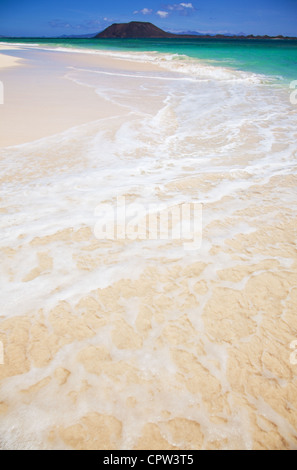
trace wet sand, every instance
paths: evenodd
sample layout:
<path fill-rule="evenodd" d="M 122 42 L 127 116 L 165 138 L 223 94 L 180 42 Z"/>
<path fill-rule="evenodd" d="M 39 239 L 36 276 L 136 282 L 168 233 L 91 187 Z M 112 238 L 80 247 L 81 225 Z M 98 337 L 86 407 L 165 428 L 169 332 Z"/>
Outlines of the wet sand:
<path fill-rule="evenodd" d="M 163 107 L 162 96 L 154 98 L 136 87 L 112 102 L 62 76 L 68 66 L 97 67 L 107 70 L 158 73 L 161 69 L 152 65 L 84 55 L 33 51 L 18 67 L 1 70 L 3 83 L 7 78 L 6 104 L 0 107 L 4 120 L 0 130 L 2 178 L 1 214 L 4 228 L 1 245 L 2 309 L 0 320 L 0 338 L 4 347 L 4 364 L 0 366 L 0 448 L 5 449 L 211 449 L 297 449 L 297 367 L 292 361 L 290 344 L 297 339 L 297 300 L 296 195 L 297 177 L 293 151 L 291 171 L 266 178 L 253 178 L 245 166 L 250 159 L 249 149 L 256 145 L 255 131 L 246 128 L 240 153 L 231 162 L 232 171 L 225 169 L 217 159 L 202 174 L 185 162 L 173 180 L 162 179 L 163 172 L 170 173 L 171 167 L 158 162 L 148 170 L 141 159 L 144 152 L 173 138 L 180 124 L 173 111 Z M 123 240 L 98 240 L 94 234 L 94 200 L 89 187 L 98 169 L 98 189 L 106 182 L 105 202 L 113 204 L 119 191 L 131 202 L 142 201 L 142 188 L 149 183 L 152 174 L 156 174 L 155 198 L 166 203 L 182 195 L 184 201 L 199 201 L 199 194 L 210 195 L 224 183 L 235 190 L 204 202 L 203 244 L 199 252 L 185 253 L 182 240 L 159 242 Z M 123 107 L 129 100 L 146 107 L 160 132 L 144 139 L 143 147 L 125 147 L 121 135 L 127 131 L 126 122 L 133 115 Z M 98 160 L 121 141 L 125 159 L 117 180 L 113 180 L 119 164 L 110 158 L 100 167 Z M 109 136 L 109 146 L 98 143 L 98 158 L 90 160 L 88 142 L 97 140 L 99 135 Z M 286 146 L 285 125 L 280 121 L 276 130 L 280 153 Z M 143 117 L 138 110 L 133 116 L 136 128 L 141 128 Z M 214 140 L 205 144 L 201 137 L 199 147 L 216 148 Z M 4 148 L 34 140 L 42 140 L 25 146 Z M 140 175 L 139 184 L 132 183 L 136 173 Z M 112 169 L 105 178 L 104 170 L 109 164 Z M 123 176 L 131 168 L 131 181 Z M 192 144 L 189 138 L 182 146 Z"/>

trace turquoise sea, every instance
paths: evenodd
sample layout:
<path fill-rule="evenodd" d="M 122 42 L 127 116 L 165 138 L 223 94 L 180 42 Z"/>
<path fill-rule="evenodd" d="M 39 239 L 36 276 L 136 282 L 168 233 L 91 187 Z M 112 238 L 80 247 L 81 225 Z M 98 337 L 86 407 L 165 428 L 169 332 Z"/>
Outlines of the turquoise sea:
<path fill-rule="evenodd" d="M 191 58 L 203 60 L 212 65 L 261 74 L 271 77 L 281 84 L 286 84 L 291 81 L 297 79 L 297 40 L 280 40 L 268 39 L 264 40 L 250 39 L 181 39 L 114 39 L 110 40 L 102 39 L 43 39 L 37 38 L 27 39 L 18 38 L 14 39 L 1 39 L 1 42 L 33 44 L 39 44 L 46 47 L 63 48 L 79 48 L 83 49 L 139 52 L 152 51 L 164 54 L 176 54 L 180 56 L 187 56 Z"/>

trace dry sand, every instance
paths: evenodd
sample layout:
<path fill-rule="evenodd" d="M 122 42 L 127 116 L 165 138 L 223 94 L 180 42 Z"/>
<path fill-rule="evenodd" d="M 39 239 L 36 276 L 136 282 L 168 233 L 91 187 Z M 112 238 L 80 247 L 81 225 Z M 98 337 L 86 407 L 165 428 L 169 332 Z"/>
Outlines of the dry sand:
<path fill-rule="evenodd" d="M 3 70 L 4 68 L 13 67 L 19 65 L 21 61 L 17 58 L 10 55 L 8 55 L 1 53 L 1 49 L 3 51 L 11 51 L 18 50 L 17 46 L 4 45 L 0 45 L 0 70 Z"/>
<path fill-rule="evenodd" d="M 132 71 L 140 72 L 160 70 L 157 66 L 149 64 L 132 62 L 109 57 L 88 55 L 76 53 L 72 54 L 47 52 L 42 63 L 38 62 L 40 53 L 28 60 L 8 55 L 21 49 L 16 46 L 0 46 L 0 51 L 6 51 L 0 55 L 0 62 L 1 80 L 4 86 L 4 104 L 0 108 L 0 118 L 1 122 L 0 135 L 0 146 L 18 145 L 62 132 L 73 127 L 119 114 L 121 110 L 114 104 L 99 97 L 91 88 L 81 86 L 63 77 L 67 72 L 67 67 L 98 67 L 116 71 Z M 19 65 L 17 72 L 11 68 Z M 56 72 L 57 64 L 61 66 Z"/>
<path fill-rule="evenodd" d="M 59 133 L 73 127 L 112 115 L 116 112 L 115 107 L 101 99 L 91 89 L 77 85 L 50 70 L 50 64 L 46 67 L 35 66 L 25 60 L 1 54 L 0 58 L 1 77 L 4 87 L 4 104 L 0 108 L 1 127 L 0 132 L 0 146 L 18 145 Z M 20 66 L 16 73 L 10 67 Z M 79 58 L 75 55 L 73 63 L 79 62 Z M 7 51 L 14 51 L 11 46 Z M 66 55 L 66 63 L 70 56 Z"/>

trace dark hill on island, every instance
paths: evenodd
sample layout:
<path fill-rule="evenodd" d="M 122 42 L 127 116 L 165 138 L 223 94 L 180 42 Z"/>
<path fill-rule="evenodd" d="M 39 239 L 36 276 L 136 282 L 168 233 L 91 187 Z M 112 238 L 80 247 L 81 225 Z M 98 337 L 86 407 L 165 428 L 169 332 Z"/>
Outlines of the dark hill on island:
<path fill-rule="evenodd" d="M 230 35 L 232 34 L 224 35 L 220 34 L 214 35 L 207 35 L 195 33 L 195 35 L 189 34 L 175 34 L 166 32 L 149 22 L 141 22 L 133 21 L 129 23 L 115 23 L 110 26 L 95 36 L 95 38 L 110 39 L 116 38 L 139 39 L 163 39 L 161 38 L 168 39 L 173 38 L 186 39 L 184 38 L 197 39 L 209 38 L 216 39 L 297 39 L 292 37 L 276 36 L 272 37 L 268 36 L 240 35 Z"/>
<path fill-rule="evenodd" d="M 164 31 L 151 23 L 147 22 L 138 22 L 134 21 L 129 23 L 113 24 L 94 37 L 99 38 L 128 38 L 132 39 L 143 38 L 153 38 L 157 39 L 162 38 L 176 38 L 181 36 L 170 33 Z"/>

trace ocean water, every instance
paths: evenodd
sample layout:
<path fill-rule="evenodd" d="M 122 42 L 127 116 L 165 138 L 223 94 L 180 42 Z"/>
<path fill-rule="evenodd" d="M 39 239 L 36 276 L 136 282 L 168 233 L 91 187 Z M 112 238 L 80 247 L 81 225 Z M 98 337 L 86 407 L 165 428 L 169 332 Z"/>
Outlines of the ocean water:
<path fill-rule="evenodd" d="M 270 76 L 281 83 L 296 80 L 297 74 L 297 40 L 277 40 L 219 39 L 181 39 L 161 40 L 151 39 L 147 40 L 139 39 L 116 39 L 112 40 L 84 39 L 34 39 L 0 39 L 4 42 L 31 44 L 37 43 L 41 46 L 60 48 L 67 48 L 88 49 L 93 51 L 100 50 L 136 52 L 156 52 L 168 55 L 174 55 L 177 61 L 182 56 L 186 56 L 194 59 L 198 59 L 211 64 Z"/>
<path fill-rule="evenodd" d="M 64 65 L 58 60 L 55 68 L 65 79 L 93 90 L 104 103 L 116 106 L 113 115 L 28 144 L 1 149 L 1 305 L 0 339 L 3 343 L 4 364 L 0 366 L 0 439 L 2 448 L 211 449 L 297 449 L 297 371 L 294 359 L 294 343 L 297 339 L 296 311 L 297 307 L 297 107 L 290 99 L 288 83 L 294 76 L 296 45 L 274 40 L 273 46 L 261 41 L 233 46 L 231 42 L 170 42 L 149 41 L 105 42 L 100 48 L 92 41 L 43 42 L 26 43 L 21 53 L 29 59 L 44 49 L 102 55 L 121 58 L 124 66 Z M 187 239 L 170 237 L 144 238 L 144 223 L 151 213 L 160 218 L 161 213 L 188 204 L 202 206 L 201 235 L 196 225 L 198 245 L 185 250 Z M 97 234 L 113 221 L 116 212 L 120 227 L 138 222 L 138 231 L 129 230 L 130 236 L 101 239 Z M 158 64 L 158 70 L 142 71 L 125 70 L 125 60 Z M 199 43 L 206 44 L 203 54 L 196 50 Z M 268 57 L 277 57 L 273 66 Z M 186 222 L 193 222 L 191 212 Z"/>

